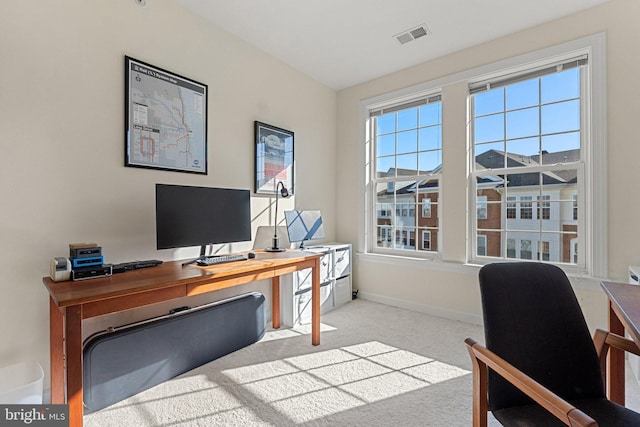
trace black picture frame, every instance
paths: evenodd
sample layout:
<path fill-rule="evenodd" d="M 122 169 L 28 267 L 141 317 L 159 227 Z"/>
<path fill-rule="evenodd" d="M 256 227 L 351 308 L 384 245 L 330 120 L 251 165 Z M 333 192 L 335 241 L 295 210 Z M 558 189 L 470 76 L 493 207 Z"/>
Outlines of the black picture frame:
<path fill-rule="evenodd" d="M 292 196 L 294 193 L 294 132 L 258 121 L 254 121 L 255 147 L 255 194 L 263 194 L 274 195 L 279 181 L 282 181 L 284 185 Z"/>
<path fill-rule="evenodd" d="M 208 175 L 207 119 L 208 109 L 208 89 L 207 85 L 125 55 L 125 166 L 200 174 Z"/>

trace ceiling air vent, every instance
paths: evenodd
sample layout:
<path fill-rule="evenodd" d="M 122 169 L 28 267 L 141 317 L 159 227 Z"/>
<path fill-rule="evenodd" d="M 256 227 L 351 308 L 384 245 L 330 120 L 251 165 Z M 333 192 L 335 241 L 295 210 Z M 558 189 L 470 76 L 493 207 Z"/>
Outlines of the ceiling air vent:
<path fill-rule="evenodd" d="M 418 26 L 402 32 L 394 36 L 400 44 L 405 44 L 409 42 L 424 36 L 431 34 L 429 30 L 424 23 Z"/>

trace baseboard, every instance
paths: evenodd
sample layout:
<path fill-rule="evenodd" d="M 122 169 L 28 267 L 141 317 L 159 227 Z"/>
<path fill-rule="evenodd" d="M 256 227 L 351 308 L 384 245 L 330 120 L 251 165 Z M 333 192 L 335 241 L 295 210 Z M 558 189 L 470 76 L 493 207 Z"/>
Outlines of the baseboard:
<path fill-rule="evenodd" d="M 364 292 L 361 289 L 357 294 L 359 298 L 373 302 L 379 303 L 435 316 L 457 321 L 478 325 L 482 325 L 483 323 L 481 316 L 453 310 L 444 309 L 440 307 L 417 303 L 372 293 Z"/>

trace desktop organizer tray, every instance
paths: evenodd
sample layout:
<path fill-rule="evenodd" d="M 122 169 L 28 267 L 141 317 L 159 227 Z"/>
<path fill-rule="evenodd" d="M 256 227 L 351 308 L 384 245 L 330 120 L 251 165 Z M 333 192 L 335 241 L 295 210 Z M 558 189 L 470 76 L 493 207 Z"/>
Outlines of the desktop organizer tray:
<path fill-rule="evenodd" d="M 120 327 L 106 330 L 93 335 L 86 340 L 83 351 L 85 413 L 97 411 L 190 370 L 256 342 L 261 339 L 265 332 L 264 295 L 257 293 L 252 293 L 190 309 L 180 309 L 167 315 Z"/>

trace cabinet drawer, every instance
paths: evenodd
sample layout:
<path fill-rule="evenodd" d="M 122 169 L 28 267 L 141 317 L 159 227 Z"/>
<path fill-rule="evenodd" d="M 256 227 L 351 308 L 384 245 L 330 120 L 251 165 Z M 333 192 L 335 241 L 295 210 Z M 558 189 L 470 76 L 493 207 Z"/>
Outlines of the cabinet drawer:
<path fill-rule="evenodd" d="M 351 255 L 349 247 L 343 249 L 339 249 L 335 251 L 335 277 L 338 278 L 346 276 L 351 274 L 351 261 L 350 263 Z"/>
<path fill-rule="evenodd" d="M 335 281 L 334 288 L 334 301 L 336 307 L 352 300 L 352 294 L 351 277 L 345 277 Z"/>
<path fill-rule="evenodd" d="M 293 299 L 293 325 L 307 324 L 311 322 L 312 309 L 311 304 L 312 301 L 310 288 L 298 292 Z M 333 308 L 333 299 L 331 294 L 333 282 L 328 282 L 320 287 L 321 313 L 323 314 L 329 311 Z"/>

